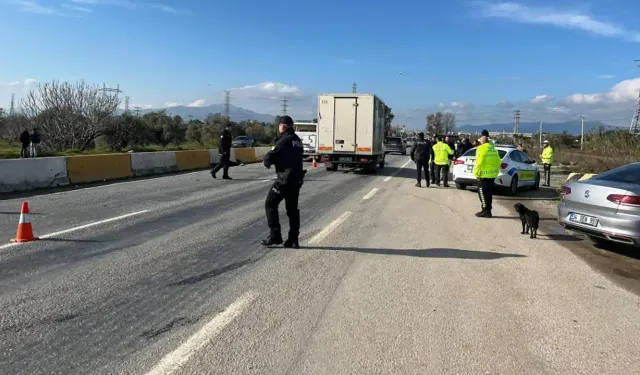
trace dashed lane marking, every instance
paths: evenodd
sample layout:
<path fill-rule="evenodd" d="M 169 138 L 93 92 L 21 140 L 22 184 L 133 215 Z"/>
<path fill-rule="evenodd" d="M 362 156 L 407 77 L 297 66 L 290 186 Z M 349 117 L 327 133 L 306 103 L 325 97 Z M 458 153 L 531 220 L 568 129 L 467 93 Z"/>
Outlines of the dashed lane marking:
<path fill-rule="evenodd" d="M 374 188 L 361 199 L 366 200 L 367 200 L 373 197 L 379 190 L 379 188 Z"/>
<path fill-rule="evenodd" d="M 334 230 L 348 218 L 352 215 L 352 212 L 346 211 L 336 219 L 332 222 L 320 232 L 310 239 L 308 243 L 311 244 L 316 244 L 320 242 L 330 234 Z"/>
<path fill-rule="evenodd" d="M 38 236 L 41 239 L 45 239 L 76 231 L 116 221 L 120 220 L 134 216 L 143 214 L 152 211 L 150 210 L 143 210 L 103 220 L 67 229 L 60 231 Z M 0 246 L 0 250 L 29 243 L 30 242 L 24 243 L 10 243 Z"/>
<path fill-rule="evenodd" d="M 191 357 L 205 346 L 223 330 L 226 326 L 243 313 L 246 309 L 256 298 L 258 294 L 251 292 L 247 292 L 207 323 L 198 331 L 171 353 L 167 354 L 156 366 L 149 371 L 146 375 L 168 375 L 180 369 Z"/>
<path fill-rule="evenodd" d="M 409 160 L 405 163 L 405 164 L 401 166 L 398 170 L 391 175 L 387 177 L 383 180 L 383 182 L 387 182 L 391 180 L 394 177 L 404 168 L 411 162 L 413 161 Z"/>

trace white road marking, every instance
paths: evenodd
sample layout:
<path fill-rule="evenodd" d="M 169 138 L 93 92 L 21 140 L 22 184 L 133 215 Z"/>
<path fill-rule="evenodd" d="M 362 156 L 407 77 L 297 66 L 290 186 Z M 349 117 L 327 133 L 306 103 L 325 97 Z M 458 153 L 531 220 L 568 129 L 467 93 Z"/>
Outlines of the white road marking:
<path fill-rule="evenodd" d="M 45 239 L 58 236 L 64 234 L 88 228 L 95 226 L 112 222 L 124 219 L 130 217 L 150 212 L 150 210 L 143 210 L 103 220 L 75 227 L 60 231 L 38 236 L 36 232 L 36 236 L 41 239 Z M 27 243 L 8 243 L 0 246 L 0 250 L 11 247 Z"/>
<path fill-rule="evenodd" d="M 408 164 L 412 162 L 412 160 L 409 160 L 403 165 L 395 172 L 390 176 L 386 177 L 383 181 L 383 182 L 387 182 L 391 180 L 394 176 L 398 174 L 402 168 L 406 167 Z"/>
<path fill-rule="evenodd" d="M 374 188 L 361 199 L 366 200 L 367 200 L 374 196 L 379 190 L 379 188 Z"/>
<path fill-rule="evenodd" d="M 352 212 L 346 211 L 336 219 L 320 232 L 310 239 L 308 243 L 311 244 L 316 244 L 320 242 L 325 238 L 349 217 L 351 216 Z"/>
<path fill-rule="evenodd" d="M 189 360 L 189 358 L 211 341 L 216 336 L 230 323 L 242 313 L 257 296 L 256 294 L 250 292 L 246 293 L 216 316 L 175 350 L 167 355 L 151 370 L 145 375 L 167 375 L 176 371 Z"/>

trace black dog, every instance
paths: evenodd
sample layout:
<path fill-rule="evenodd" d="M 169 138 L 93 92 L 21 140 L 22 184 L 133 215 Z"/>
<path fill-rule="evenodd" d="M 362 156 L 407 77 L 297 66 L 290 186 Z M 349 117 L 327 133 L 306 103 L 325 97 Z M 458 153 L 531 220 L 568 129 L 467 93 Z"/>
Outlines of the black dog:
<path fill-rule="evenodd" d="M 539 215 L 537 211 L 529 209 L 519 202 L 514 205 L 515 210 L 518 212 L 522 225 L 522 230 L 521 234 L 530 234 L 530 238 L 537 238 L 537 232 L 539 224 Z"/>

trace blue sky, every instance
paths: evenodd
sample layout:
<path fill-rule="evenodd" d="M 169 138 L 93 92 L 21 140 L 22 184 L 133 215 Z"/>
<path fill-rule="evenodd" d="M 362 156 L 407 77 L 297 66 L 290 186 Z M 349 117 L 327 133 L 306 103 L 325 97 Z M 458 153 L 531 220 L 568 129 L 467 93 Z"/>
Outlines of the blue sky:
<path fill-rule="evenodd" d="M 35 81 L 84 79 L 94 83 L 119 84 L 134 106 L 161 107 L 171 104 L 207 105 L 221 102 L 222 90 L 231 89 L 235 104 L 263 113 L 277 113 L 282 95 L 289 95 L 292 114 L 307 118 L 314 109 L 317 92 L 350 91 L 352 82 L 358 82 L 359 91 L 377 93 L 393 108 L 401 122 L 422 123 L 426 113 L 439 109 L 454 111 L 461 123 L 509 122 L 516 107 L 523 112 L 522 121 L 563 121 L 584 113 L 593 120 L 619 120 L 610 124 L 628 126 L 640 85 L 640 70 L 633 61 L 640 58 L 640 25 L 634 30 L 635 18 L 640 12 L 640 3 L 626 0 L 572 1 L 407 1 L 355 0 L 348 2 L 329 0 L 318 2 L 274 0 L 270 1 L 134 0 L 0 0 L 0 32 L 4 35 L 0 74 L 0 106 L 7 107 L 12 91 L 19 97 L 35 86 Z"/>

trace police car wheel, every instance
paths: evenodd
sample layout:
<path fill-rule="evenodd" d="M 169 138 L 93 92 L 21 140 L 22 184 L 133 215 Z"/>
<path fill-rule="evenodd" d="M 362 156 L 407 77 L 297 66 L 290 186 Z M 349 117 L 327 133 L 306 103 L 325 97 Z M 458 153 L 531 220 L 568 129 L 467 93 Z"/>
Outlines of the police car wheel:
<path fill-rule="evenodd" d="M 517 192 L 518 180 L 518 176 L 516 175 L 515 174 L 512 178 L 508 191 L 509 195 L 511 196 L 515 196 Z"/>
<path fill-rule="evenodd" d="M 457 182 L 455 184 L 457 189 L 462 190 L 466 190 L 467 187 L 468 186 Z"/>

